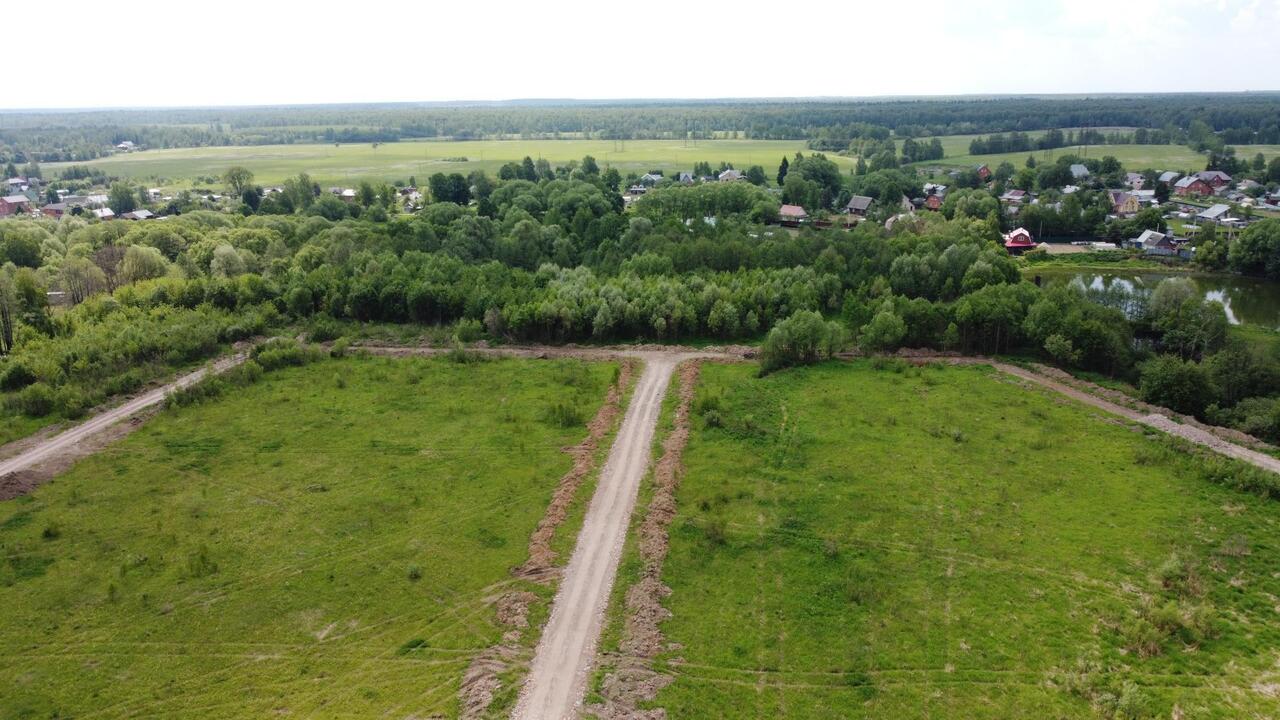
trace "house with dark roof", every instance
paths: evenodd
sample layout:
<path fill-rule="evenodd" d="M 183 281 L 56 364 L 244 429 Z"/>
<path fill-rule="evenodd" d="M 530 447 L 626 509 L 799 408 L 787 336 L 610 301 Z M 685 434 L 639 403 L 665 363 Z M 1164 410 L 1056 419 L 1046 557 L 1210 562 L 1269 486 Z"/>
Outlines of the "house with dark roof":
<path fill-rule="evenodd" d="M 121 219 L 126 220 L 134 220 L 134 221 L 151 219 L 156 216 L 151 211 L 144 209 L 139 209 L 130 212 L 124 213 L 120 216 Z"/>
<path fill-rule="evenodd" d="M 1177 244 L 1173 238 L 1163 233 L 1149 229 L 1144 231 L 1139 237 L 1130 239 L 1125 243 L 1127 247 L 1143 250 L 1146 254 L 1163 255 L 1172 255 L 1177 253 Z"/>
<path fill-rule="evenodd" d="M 873 201 L 872 197 L 856 195 L 852 196 L 846 206 L 845 211 L 850 214 L 861 217 L 865 217 Z"/>
<path fill-rule="evenodd" d="M 1005 192 L 1000 198 L 1001 201 L 1015 205 L 1019 205 L 1028 199 L 1028 194 L 1025 190 L 1017 189 L 1012 189 Z"/>
<path fill-rule="evenodd" d="M 1228 174 L 1224 172 L 1216 170 L 1209 170 L 1196 173 L 1195 176 L 1208 184 L 1215 189 L 1227 186 L 1231 183 L 1232 177 Z"/>
<path fill-rule="evenodd" d="M 943 204 L 943 200 L 942 196 L 934 194 L 925 196 L 923 207 L 926 209 L 939 212 Z"/>
<path fill-rule="evenodd" d="M 1035 247 L 1036 245 L 1029 231 L 1020 227 L 1008 233 L 1003 235 L 1004 246 L 1010 254 L 1019 254 Z"/>

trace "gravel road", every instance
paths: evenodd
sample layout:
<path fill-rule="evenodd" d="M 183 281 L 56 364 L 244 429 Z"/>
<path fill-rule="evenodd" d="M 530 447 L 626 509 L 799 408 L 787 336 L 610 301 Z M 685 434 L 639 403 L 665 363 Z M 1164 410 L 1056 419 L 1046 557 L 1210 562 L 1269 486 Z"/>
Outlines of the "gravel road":
<path fill-rule="evenodd" d="M 573 553 L 552 606 L 551 615 L 540 640 L 533 663 L 513 717 L 526 720 L 556 720 L 576 717 L 582 703 L 591 666 L 640 483 L 646 472 L 659 414 L 673 371 L 683 355 L 640 352 L 646 364 L 609 455 L 589 507 Z"/>

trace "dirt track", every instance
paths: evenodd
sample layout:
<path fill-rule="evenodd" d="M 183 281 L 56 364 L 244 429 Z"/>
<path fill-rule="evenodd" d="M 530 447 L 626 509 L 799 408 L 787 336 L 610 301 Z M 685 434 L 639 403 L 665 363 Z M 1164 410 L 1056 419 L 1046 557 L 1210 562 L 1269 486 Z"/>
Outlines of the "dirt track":
<path fill-rule="evenodd" d="M 558 591 L 513 717 L 530 720 L 556 720 L 576 717 L 584 697 L 587 681 L 640 483 L 645 474 L 660 411 L 673 370 L 687 356 L 673 353 L 637 353 L 646 363 L 587 512 L 578 540 Z"/>
<path fill-rule="evenodd" d="M 76 426 L 36 443 L 0 463 L 0 500 L 29 491 L 31 487 L 68 468 L 75 460 L 101 448 L 94 441 L 119 422 L 159 405 L 169 393 L 189 386 L 201 380 L 210 372 L 221 373 L 243 362 L 246 354 L 238 353 L 218 360 L 210 365 L 187 374 L 172 382 L 138 396 L 114 408 L 107 410 Z"/>
<path fill-rule="evenodd" d="M 1280 459 L 1262 453 L 1225 440 L 1201 428 L 1177 422 L 1164 415 L 1156 413 L 1143 413 L 1107 400 L 1044 376 L 1013 365 L 986 360 L 973 361 L 991 365 L 1000 371 L 1037 384 L 1078 401 L 1205 447 L 1213 451 L 1245 462 L 1265 470 L 1280 473 Z"/>

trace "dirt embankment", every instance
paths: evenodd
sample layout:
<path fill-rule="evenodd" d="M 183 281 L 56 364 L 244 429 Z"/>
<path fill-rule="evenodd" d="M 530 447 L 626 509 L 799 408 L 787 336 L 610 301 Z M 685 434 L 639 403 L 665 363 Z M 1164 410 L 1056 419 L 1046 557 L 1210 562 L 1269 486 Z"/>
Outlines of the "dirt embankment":
<path fill-rule="evenodd" d="M 605 720 L 659 720 L 666 717 L 663 709 L 642 710 L 637 707 L 640 702 L 651 701 L 673 680 L 671 676 L 654 671 L 651 666 L 652 659 L 669 648 L 662 635 L 660 624 L 671 615 L 661 602 L 672 592 L 661 580 L 662 569 L 669 549 L 669 527 L 676 514 L 676 492 L 679 485 L 683 453 L 690 432 L 690 412 L 700 367 L 697 361 L 683 363 L 678 372 L 680 385 L 673 430 L 663 441 L 663 453 L 655 466 L 653 474 L 654 493 L 639 529 L 639 550 L 643 564 L 642 577 L 627 590 L 625 601 L 625 624 L 618 654 L 602 659 L 612 665 L 612 671 L 606 675 L 601 690 L 605 702 L 585 707 L 587 712 Z"/>
<path fill-rule="evenodd" d="M 530 538 L 527 562 L 512 571 L 516 577 L 547 583 L 560 572 L 555 565 L 556 554 L 550 546 L 556 530 L 564 521 L 581 485 L 594 469 L 596 456 L 601 442 L 615 425 L 622 409 L 622 399 L 635 374 L 636 362 L 627 358 L 621 364 L 617 380 L 609 389 L 602 405 L 588 425 L 586 437 L 578 444 L 564 449 L 572 458 L 573 464 L 569 471 L 560 479 L 546 512 Z M 524 629 L 528 627 L 528 611 L 537 596 L 527 591 L 517 591 L 498 596 L 494 602 L 498 623 L 510 628 L 504 635 L 502 643 L 485 650 L 472 661 L 465 673 L 459 693 L 462 718 L 478 718 L 484 716 L 501 685 L 499 677 L 521 653 L 520 641 Z"/>

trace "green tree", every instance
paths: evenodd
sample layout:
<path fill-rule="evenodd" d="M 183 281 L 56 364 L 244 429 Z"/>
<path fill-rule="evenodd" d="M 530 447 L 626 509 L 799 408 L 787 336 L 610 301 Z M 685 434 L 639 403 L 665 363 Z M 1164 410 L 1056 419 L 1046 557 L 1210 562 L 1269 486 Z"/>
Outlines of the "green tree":
<path fill-rule="evenodd" d="M 131 187 L 122 182 L 116 182 L 111 185 L 108 195 L 108 205 L 113 212 L 117 215 L 134 211 L 137 206 L 137 195 Z"/>
<path fill-rule="evenodd" d="M 222 176 L 223 181 L 234 196 L 241 196 L 246 188 L 252 184 L 255 175 L 249 170 L 241 166 L 232 166 L 225 171 Z"/>
<path fill-rule="evenodd" d="M 777 184 L 780 188 L 784 185 L 785 179 L 789 171 L 789 160 L 784 156 L 780 164 L 776 178 Z"/>
<path fill-rule="evenodd" d="M 761 374 L 767 374 L 789 366 L 812 363 L 832 356 L 842 348 L 845 342 L 844 330 L 838 323 L 825 321 L 820 313 L 813 311 L 799 311 L 779 322 L 771 329 L 761 347 Z"/>

